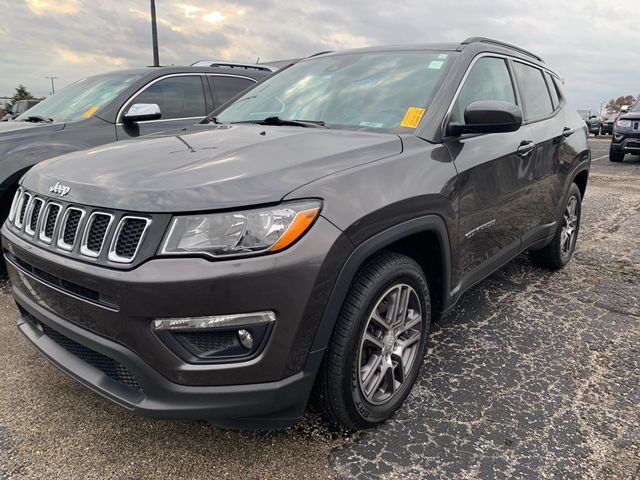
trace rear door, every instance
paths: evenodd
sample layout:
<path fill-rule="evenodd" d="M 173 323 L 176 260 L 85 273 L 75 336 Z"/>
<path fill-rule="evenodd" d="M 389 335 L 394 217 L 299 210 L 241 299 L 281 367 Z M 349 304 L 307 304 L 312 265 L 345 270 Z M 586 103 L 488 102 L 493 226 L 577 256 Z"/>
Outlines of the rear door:
<path fill-rule="evenodd" d="M 529 155 L 533 148 L 528 127 L 524 126 L 515 132 L 486 134 L 467 134 L 443 140 L 452 154 L 458 174 L 459 209 L 459 287 L 464 290 L 519 252 L 522 234 L 526 233 L 530 211 L 529 201 L 533 178 L 529 170 Z M 472 102 L 482 100 L 497 100 L 519 104 L 508 60 L 499 56 L 486 55 L 477 58 L 467 75 L 452 107 L 448 122 L 464 123 L 464 110 Z"/>
<path fill-rule="evenodd" d="M 207 75 L 207 77 L 213 96 L 216 108 L 250 87 L 256 83 L 253 79 L 246 77 L 227 75 Z"/>
<path fill-rule="evenodd" d="M 205 118 L 212 107 L 207 88 L 205 91 L 204 75 L 198 74 L 176 74 L 154 80 L 138 92 L 126 102 L 120 112 L 117 122 L 117 132 L 118 140 L 145 135 L 162 131 L 173 131 L 197 123 Z M 135 103 L 149 103 L 159 105 L 162 117 L 158 120 L 144 121 L 131 124 L 123 124 L 122 117 Z"/>
<path fill-rule="evenodd" d="M 559 116 L 559 98 L 549 74 L 533 65 L 513 60 L 513 68 L 524 110 L 524 120 L 528 127 L 530 138 L 536 145 L 528 160 L 530 164 L 528 170 L 533 187 L 531 192 L 529 214 L 526 220 L 526 230 L 523 236 L 525 246 L 552 233 L 554 229 L 555 213 L 557 190 L 562 188 L 558 181 L 560 165 L 560 147 L 564 139 L 564 124 Z"/>

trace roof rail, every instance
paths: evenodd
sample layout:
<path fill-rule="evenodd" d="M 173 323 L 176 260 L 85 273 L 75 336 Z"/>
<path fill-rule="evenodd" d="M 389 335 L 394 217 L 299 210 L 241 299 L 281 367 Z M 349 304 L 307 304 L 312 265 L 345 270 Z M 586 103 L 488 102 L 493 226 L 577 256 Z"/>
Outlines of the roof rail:
<path fill-rule="evenodd" d="M 324 51 L 318 52 L 308 56 L 307 58 L 310 58 L 322 55 L 324 54 L 333 53 L 333 51 L 331 51 L 327 50 L 329 51 Z"/>
<path fill-rule="evenodd" d="M 462 41 L 460 45 L 467 45 L 473 43 L 482 43 L 494 45 L 510 49 L 526 55 L 531 57 L 537 60 L 542 63 L 545 63 L 543 59 L 539 56 L 531 52 L 511 44 L 488 38 L 484 37 L 470 37 Z"/>
<path fill-rule="evenodd" d="M 254 69 L 256 70 L 273 72 L 278 69 L 269 65 L 247 64 L 234 62 L 230 62 L 210 60 L 202 60 L 194 63 L 190 66 L 203 66 L 223 68 L 248 69 Z"/>

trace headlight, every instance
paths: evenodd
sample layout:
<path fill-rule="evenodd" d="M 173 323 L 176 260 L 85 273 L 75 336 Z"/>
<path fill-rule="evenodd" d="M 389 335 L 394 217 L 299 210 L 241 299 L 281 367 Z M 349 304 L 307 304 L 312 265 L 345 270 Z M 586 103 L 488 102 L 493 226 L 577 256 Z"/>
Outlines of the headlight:
<path fill-rule="evenodd" d="M 629 120 L 618 119 L 616 122 L 616 126 L 622 128 L 630 128 L 631 126 L 631 121 Z"/>
<path fill-rule="evenodd" d="M 174 217 L 160 251 L 161 254 L 203 254 L 215 257 L 247 255 L 269 251 L 273 252 L 281 250 L 292 244 L 306 232 L 320 212 L 321 202 L 314 200 L 285 203 L 281 205 L 250 210 Z"/>

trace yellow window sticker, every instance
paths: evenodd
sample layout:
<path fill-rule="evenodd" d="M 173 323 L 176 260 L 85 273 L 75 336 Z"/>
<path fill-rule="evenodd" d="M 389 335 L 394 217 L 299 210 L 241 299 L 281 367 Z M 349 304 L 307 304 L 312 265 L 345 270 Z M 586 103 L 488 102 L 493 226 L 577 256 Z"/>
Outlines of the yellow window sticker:
<path fill-rule="evenodd" d="M 84 118 L 89 118 L 95 114 L 99 107 L 93 106 L 89 108 L 82 114 L 83 119 Z"/>
<path fill-rule="evenodd" d="M 405 115 L 400 124 L 400 126 L 404 127 L 415 128 L 417 127 L 422 117 L 425 112 L 424 108 L 413 107 L 409 107 L 406 112 Z"/>

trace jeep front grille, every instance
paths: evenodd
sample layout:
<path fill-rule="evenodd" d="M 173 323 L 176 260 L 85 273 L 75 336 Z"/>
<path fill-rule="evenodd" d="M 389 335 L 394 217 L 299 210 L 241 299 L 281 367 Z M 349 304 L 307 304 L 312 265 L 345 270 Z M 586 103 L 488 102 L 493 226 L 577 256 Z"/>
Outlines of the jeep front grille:
<path fill-rule="evenodd" d="M 36 243 L 47 245 L 52 250 L 86 259 L 100 259 L 121 264 L 128 264 L 134 261 L 143 243 L 146 234 L 152 220 L 146 217 L 98 210 L 88 207 L 70 204 L 60 201 L 49 200 L 20 188 L 14 198 L 8 223 L 14 229 Z"/>

